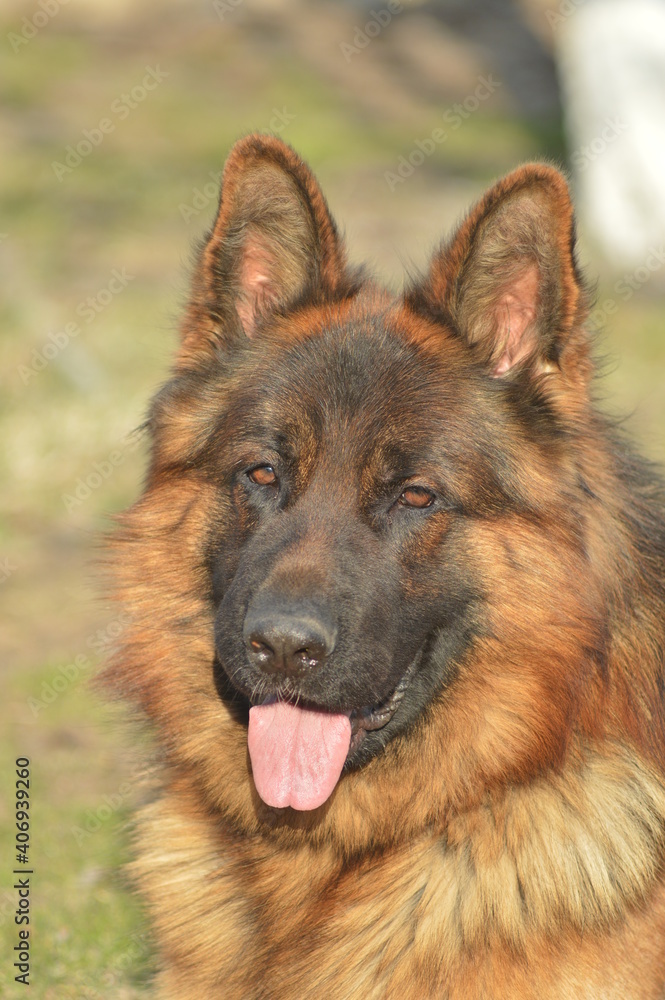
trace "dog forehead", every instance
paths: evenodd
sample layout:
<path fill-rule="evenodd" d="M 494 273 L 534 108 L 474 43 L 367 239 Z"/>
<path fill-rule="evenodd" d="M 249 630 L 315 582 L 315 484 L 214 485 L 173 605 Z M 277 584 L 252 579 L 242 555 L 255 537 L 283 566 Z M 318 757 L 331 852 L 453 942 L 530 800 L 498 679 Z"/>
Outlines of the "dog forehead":
<path fill-rule="evenodd" d="M 322 457 L 324 453 L 364 465 L 405 468 L 427 456 L 441 456 L 460 448 L 466 453 L 474 441 L 484 440 L 497 422 L 491 380 L 482 377 L 465 348 L 443 330 L 429 328 L 421 338 L 417 338 L 397 310 L 356 310 L 344 317 L 332 311 L 312 310 L 306 322 L 288 317 L 247 343 L 233 370 L 232 382 L 227 382 L 217 440 L 225 440 L 229 447 L 245 447 L 249 452 L 272 448 L 284 455 Z M 221 385 L 229 377 L 222 369 L 218 374 Z"/>
<path fill-rule="evenodd" d="M 328 322 L 313 329 L 306 335 L 287 340 L 281 337 L 267 338 L 264 344 L 256 344 L 256 354 L 248 359 L 247 378 L 257 391 L 257 405 L 309 412 L 313 415 L 344 414 L 346 418 L 361 414 L 367 419 L 373 412 L 383 417 L 398 410 L 405 418 L 460 396 L 459 364 L 446 364 L 444 343 L 440 353 L 425 348 L 383 317 L 370 314 L 339 322 Z"/>
<path fill-rule="evenodd" d="M 230 412 L 247 414 L 243 429 L 228 428 L 230 440 L 242 438 L 253 448 L 267 446 L 306 463 L 328 459 L 340 468 L 349 461 L 354 467 L 373 468 L 379 477 L 442 461 L 450 451 L 467 453 L 474 441 L 484 440 L 493 424 L 487 388 L 463 353 L 444 336 L 424 344 L 409 338 L 409 331 L 388 317 L 370 315 L 350 318 L 346 323 L 331 321 L 296 339 L 267 336 L 262 343 L 253 342 L 244 367 L 241 411 L 233 404 Z"/>

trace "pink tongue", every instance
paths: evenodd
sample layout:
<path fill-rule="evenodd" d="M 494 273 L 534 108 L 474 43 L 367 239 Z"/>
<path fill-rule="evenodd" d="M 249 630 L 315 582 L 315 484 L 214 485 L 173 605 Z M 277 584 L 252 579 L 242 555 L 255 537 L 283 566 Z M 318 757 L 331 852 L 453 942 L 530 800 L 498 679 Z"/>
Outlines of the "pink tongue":
<path fill-rule="evenodd" d="M 280 808 L 287 806 L 300 810 L 314 810 L 328 799 L 339 779 L 349 748 L 351 733 L 351 725 L 348 716 L 301 708 L 284 701 L 252 707 L 249 714 L 248 744 L 254 780 L 258 793 L 267 805 Z"/>

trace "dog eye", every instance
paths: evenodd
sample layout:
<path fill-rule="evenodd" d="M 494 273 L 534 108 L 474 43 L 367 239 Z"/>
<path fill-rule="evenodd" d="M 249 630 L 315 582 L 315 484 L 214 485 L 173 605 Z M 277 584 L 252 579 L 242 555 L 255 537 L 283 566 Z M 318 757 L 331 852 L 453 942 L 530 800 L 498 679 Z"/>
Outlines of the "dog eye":
<path fill-rule="evenodd" d="M 264 486 L 272 486 L 277 484 L 278 480 L 274 469 L 271 465 L 267 464 L 254 468 L 247 473 L 249 479 L 257 485 Z"/>
<path fill-rule="evenodd" d="M 401 494 L 398 501 L 403 506 L 421 509 L 429 507 L 434 501 L 435 497 L 433 493 L 425 487 L 419 486 L 409 486 Z"/>

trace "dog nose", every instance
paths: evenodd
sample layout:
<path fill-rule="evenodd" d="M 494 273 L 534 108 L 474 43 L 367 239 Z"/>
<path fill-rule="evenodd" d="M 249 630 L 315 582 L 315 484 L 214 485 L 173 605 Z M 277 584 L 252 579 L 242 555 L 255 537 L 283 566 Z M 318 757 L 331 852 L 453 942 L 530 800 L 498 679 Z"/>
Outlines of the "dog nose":
<path fill-rule="evenodd" d="M 264 672 L 297 676 L 320 666 L 333 652 L 336 636 L 334 627 L 322 612 L 303 607 L 257 606 L 253 608 L 250 604 L 245 620 L 243 634 L 250 661 Z"/>

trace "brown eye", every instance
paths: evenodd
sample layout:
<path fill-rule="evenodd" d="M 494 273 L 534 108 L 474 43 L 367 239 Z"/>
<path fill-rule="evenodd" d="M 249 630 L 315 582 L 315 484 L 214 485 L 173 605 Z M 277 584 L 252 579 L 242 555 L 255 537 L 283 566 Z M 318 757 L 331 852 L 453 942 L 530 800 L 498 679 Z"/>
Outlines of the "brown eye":
<path fill-rule="evenodd" d="M 266 486 L 276 485 L 277 481 L 277 476 L 272 466 L 270 465 L 262 465 L 248 472 L 248 476 L 251 481 L 257 485 Z"/>
<path fill-rule="evenodd" d="M 403 491 L 399 498 L 399 503 L 404 506 L 421 509 L 430 507 L 434 500 L 434 494 L 429 490 L 420 486 L 410 486 Z"/>

